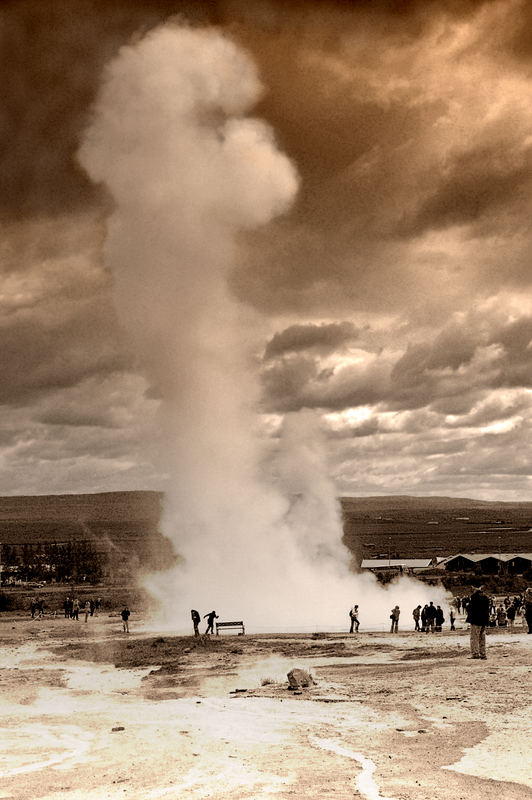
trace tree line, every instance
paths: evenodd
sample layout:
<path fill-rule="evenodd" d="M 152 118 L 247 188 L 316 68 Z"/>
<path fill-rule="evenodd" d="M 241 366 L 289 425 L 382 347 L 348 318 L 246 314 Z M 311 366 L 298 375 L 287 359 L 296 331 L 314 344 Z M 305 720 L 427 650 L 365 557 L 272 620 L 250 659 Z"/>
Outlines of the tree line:
<path fill-rule="evenodd" d="M 73 580 L 78 581 L 99 582 L 104 575 L 106 563 L 105 555 L 97 550 L 89 540 L 74 540 L 62 543 L 51 542 L 17 545 L 3 544 L 0 551 L 0 562 L 3 566 L 2 582 L 11 577 L 26 581 L 67 582 Z"/>

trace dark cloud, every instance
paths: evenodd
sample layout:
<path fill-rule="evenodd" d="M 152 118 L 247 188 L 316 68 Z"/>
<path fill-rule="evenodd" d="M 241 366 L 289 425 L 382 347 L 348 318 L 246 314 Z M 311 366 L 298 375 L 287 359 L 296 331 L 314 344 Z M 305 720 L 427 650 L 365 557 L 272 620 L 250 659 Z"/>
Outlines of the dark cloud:
<path fill-rule="evenodd" d="M 4 404 L 20 402 L 37 394 L 78 384 L 88 376 L 98 374 L 103 375 L 131 367 L 132 360 L 123 344 L 120 331 L 106 301 L 97 302 L 93 300 L 76 308 L 74 316 L 39 319 L 35 317 L 11 319 L 0 330 L 0 337 L 2 349 L 2 369 L 0 375 L 0 402 Z"/>
<path fill-rule="evenodd" d="M 405 222 L 399 227 L 399 231 L 409 236 L 421 234 L 428 230 L 447 228 L 456 225 L 468 225 L 488 217 L 493 220 L 493 215 L 502 209 L 509 213 L 518 206 L 517 211 L 522 213 L 523 204 L 530 206 L 532 182 L 532 149 L 527 145 L 523 150 L 521 144 L 508 140 L 450 155 L 449 162 L 445 164 L 440 175 L 431 175 L 431 182 L 436 184 L 437 188 L 422 204 L 411 220 Z"/>
<path fill-rule="evenodd" d="M 276 333 L 266 345 L 264 356 L 265 361 L 288 352 L 297 352 L 302 350 L 317 349 L 323 354 L 339 349 L 345 344 L 355 341 L 360 332 L 352 322 L 342 322 L 342 323 L 294 325 L 289 327 L 280 333 Z"/>

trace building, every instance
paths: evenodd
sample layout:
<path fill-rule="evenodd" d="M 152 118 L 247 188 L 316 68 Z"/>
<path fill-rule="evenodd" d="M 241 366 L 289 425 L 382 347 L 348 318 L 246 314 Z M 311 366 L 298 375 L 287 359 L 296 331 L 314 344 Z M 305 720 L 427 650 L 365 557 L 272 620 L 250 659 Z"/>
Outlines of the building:
<path fill-rule="evenodd" d="M 414 559 L 402 558 L 379 558 L 377 559 L 363 559 L 360 566 L 362 570 L 369 570 L 375 572 L 390 570 L 401 572 L 415 572 L 433 567 L 436 563 L 436 559 L 432 558 Z"/>
<path fill-rule="evenodd" d="M 522 574 L 532 567 L 532 553 L 460 553 L 442 560 L 437 566 L 450 572 L 479 572 L 483 574 L 497 574 L 502 571 L 512 574 Z"/>

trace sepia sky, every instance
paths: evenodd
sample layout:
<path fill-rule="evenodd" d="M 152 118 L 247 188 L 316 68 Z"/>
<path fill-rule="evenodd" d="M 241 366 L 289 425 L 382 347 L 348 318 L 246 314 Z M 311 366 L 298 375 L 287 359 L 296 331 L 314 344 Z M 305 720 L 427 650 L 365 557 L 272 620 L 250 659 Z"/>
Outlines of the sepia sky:
<path fill-rule="evenodd" d="M 234 297 L 261 316 L 262 341 L 256 357 L 261 377 L 260 419 L 265 432 L 275 438 L 282 416 L 310 408 L 323 417 L 328 443 L 330 468 L 338 493 L 346 495 L 403 494 L 463 496 L 491 500 L 530 500 L 532 392 L 531 214 L 532 208 L 532 5 L 526 0 L 393 0 L 349 2 L 115 0 L 5 0 L 0 11 L 2 81 L 0 226 L 1 230 L 0 347 L 0 495 L 161 488 L 162 477 L 153 457 L 158 397 L 117 317 L 113 276 L 104 259 L 104 238 L 111 202 L 104 188 L 91 182 L 76 159 L 106 65 L 120 49 L 165 22 L 221 29 L 256 65 L 264 90 L 252 113 L 273 127 L 278 148 L 290 158 L 299 175 L 299 193 L 289 212 L 240 236 L 228 283 Z"/>

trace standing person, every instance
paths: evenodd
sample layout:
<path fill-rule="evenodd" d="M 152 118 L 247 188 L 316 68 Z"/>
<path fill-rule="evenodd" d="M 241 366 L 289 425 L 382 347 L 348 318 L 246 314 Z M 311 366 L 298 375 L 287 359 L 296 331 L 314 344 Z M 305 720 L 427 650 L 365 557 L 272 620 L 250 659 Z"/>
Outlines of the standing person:
<path fill-rule="evenodd" d="M 67 595 L 63 604 L 64 613 L 64 617 L 67 618 L 70 616 L 70 599 Z"/>
<path fill-rule="evenodd" d="M 354 633 L 352 632 L 358 633 L 359 626 L 358 611 L 358 605 L 354 605 L 352 609 L 351 609 L 349 613 L 351 624 L 349 633 Z"/>
<path fill-rule="evenodd" d="M 203 618 L 207 618 L 208 624 L 206 631 L 206 634 L 209 634 L 209 631 L 212 635 L 214 632 L 213 626 L 214 624 L 214 620 L 218 618 L 218 616 L 214 610 L 203 616 L 205 617 Z"/>
<path fill-rule="evenodd" d="M 421 631 L 424 632 L 426 631 L 427 617 L 427 612 L 428 606 L 426 603 L 425 605 L 421 611 Z"/>
<path fill-rule="evenodd" d="M 414 630 L 416 631 L 420 631 L 420 627 L 419 623 L 421 610 L 421 605 L 419 605 L 415 608 L 414 608 L 412 613 L 415 624 L 415 626 Z"/>
<path fill-rule="evenodd" d="M 91 609 L 90 602 L 87 600 L 84 606 L 85 623 L 87 623 L 88 619 L 88 617 L 91 613 Z"/>
<path fill-rule="evenodd" d="M 513 603 L 507 608 L 507 613 L 508 625 L 510 629 L 513 628 L 513 624 L 515 619 L 516 612 L 516 608 L 514 604 Z"/>
<path fill-rule="evenodd" d="M 528 627 L 528 634 L 532 634 L 532 587 L 528 587 L 524 594 L 524 614 Z"/>
<path fill-rule="evenodd" d="M 201 618 L 199 613 L 197 610 L 193 609 L 192 611 L 191 609 L 191 616 L 193 624 L 194 630 L 194 634 L 196 637 L 200 636 L 199 629 L 199 625 Z"/>
<path fill-rule="evenodd" d="M 79 619 L 79 612 L 80 604 L 78 599 L 77 598 L 73 600 L 72 614 L 72 618 L 76 620 L 77 622 Z"/>
<path fill-rule="evenodd" d="M 486 628 L 489 623 L 490 611 L 490 601 L 488 597 L 484 592 L 481 585 L 472 594 L 469 601 L 466 622 L 470 623 L 470 638 L 471 658 L 476 659 L 486 659 Z"/>
<path fill-rule="evenodd" d="M 398 625 L 400 613 L 400 609 L 398 605 L 397 605 L 392 609 L 390 617 L 391 621 L 391 625 L 390 632 L 393 633 L 398 633 Z"/>
<path fill-rule="evenodd" d="M 451 605 L 449 610 L 450 618 L 450 629 L 451 631 L 455 631 L 455 625 L 454 625 L 456 617 L 455 616 L 454 610 Z"/>
<path fill-rule="evenodd" d="M 127 605 L 128 604 L 126 604 L 121 612 L 121 616 L 123 624 L 123 631 L 127 633 L 129 633 L 129 623 L 128 621 L 131 613 Z"/>
<path fill-rule="evenodd" d="M 461 600 L 460 596 L 458 596 L 455 598 L 457 613 L 460 614 L 461 604 Z"/>
<path fill-rule="evenodd" d="M 430 601 L 429 605 L 426 608 L 426 632 L 434 632 L 434 627 L 436 615 L 436 609 L 433 604 L 433 601 Z"/>
<path fill-rule="evenodd" d="M 89 602 L 90 606 L 90 614 L 91 618 L 94 614 L 95 608 L 95 602 L 93 598 L 91 598 Z"/>
<path fill-rule="evenodd" d="M 437 605 L 435 613 L 435 631 L 441 631 L 443 624 L 445 620 L 443 611 L 440 605 Z"/>

